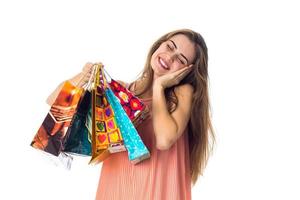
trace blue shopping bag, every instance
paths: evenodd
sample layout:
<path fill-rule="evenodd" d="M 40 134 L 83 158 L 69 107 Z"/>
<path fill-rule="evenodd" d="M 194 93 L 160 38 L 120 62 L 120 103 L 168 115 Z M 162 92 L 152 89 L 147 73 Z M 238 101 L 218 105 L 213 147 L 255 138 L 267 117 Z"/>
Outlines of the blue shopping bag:
<path fill-rule="evenodd" d="M 141 161 L 150 157 L 150 153 L 140 137 L 135 127 L 127 114 L 123 108 L 119 100 L 114 94 L 110 88 L 106 88 L 105 91 L 106 96 L 108 101 L 111 105 L 113 110 L 114 110 L 115 116 L 116 121 L 120 129 L 124 142 L 126 148 L 128 152 L 128 156 L 130 161 L 134 164 L 141 162 Z"/>

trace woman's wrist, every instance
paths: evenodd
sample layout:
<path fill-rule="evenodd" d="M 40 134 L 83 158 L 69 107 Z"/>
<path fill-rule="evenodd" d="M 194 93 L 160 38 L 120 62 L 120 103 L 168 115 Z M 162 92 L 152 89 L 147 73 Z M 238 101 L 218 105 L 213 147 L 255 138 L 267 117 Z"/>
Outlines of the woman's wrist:
<path fill-rule="evenodd" d="M 158 83 L 154 83 L 153 86 L 152 90 L 153 88 L 153 96 L 158 96 L 164 93 L 165 88 L 164 88 L 162 84 Z"/>
<path fill-rule="evenodd" d="M 153 90 L 164 90 L 165 88 L 161 82 L 159 81 L 154 81 L 153 86 Z"/>
<path fill-rule="evenodd" d="M 69 81 L 75 86 L 79 86 L 79 84 L 83 77 L 83 72 L 80 72 L 80 73 L 76 75 L 70 79 L 67 81 Z"/>

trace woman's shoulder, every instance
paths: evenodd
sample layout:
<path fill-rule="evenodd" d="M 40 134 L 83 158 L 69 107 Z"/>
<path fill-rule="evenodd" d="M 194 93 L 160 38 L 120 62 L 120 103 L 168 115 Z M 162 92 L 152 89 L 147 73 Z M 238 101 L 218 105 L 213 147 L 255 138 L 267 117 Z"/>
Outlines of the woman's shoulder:
<path fill-rule="evenodd" d="M 191 84 L 182 84 L 184 85 L 180 85 L 176 87 L 175 87 L 174 91 L 177 98 L 178 104 L 176 109 L 183 110 L 188 110 L 189 113 L 191 108 L 191 107 L 194 95 L 193 96 L 194 90 Z"/>
<path fill-rule="evenodd" d="M 118 82 L 124 87 L 131 91 L 134 91 L 136 83 L 135 84 L 135 80 L 134 82 L 129 82 L 129 83 L 119 80 L 116 81 Z"/>
<path fill-rule="evenodd" d="M 128 88 L 128 83 L 125 82 L 120 80 L 117 80 L 118 84 L 119 83 L 124 87 Z"/>
<path fill-rule="evenodd" d="M 183 84 L 175 87 L 174 91 L 177 96 L 179 95 L 180 96 L 191 95 L 191 97 L 194 92 L 194 89 L 192 85 L 187 83 L 185 84 Z"/>

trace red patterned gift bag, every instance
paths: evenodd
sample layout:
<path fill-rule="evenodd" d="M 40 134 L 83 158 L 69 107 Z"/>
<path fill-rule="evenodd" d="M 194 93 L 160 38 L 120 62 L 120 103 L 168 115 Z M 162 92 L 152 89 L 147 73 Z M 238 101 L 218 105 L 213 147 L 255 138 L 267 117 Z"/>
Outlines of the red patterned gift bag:
<path fill-rule="evenodd" d="M 109 84 L 111 89 L 117 98 L 119 99 L 122 106 L 125 111 L 134 125 L 136 127 L 146 119 L 149 115 L 149 110 L 148 108 L 143 102 L 124 86 L 113 79 L 112 78 Z"/>

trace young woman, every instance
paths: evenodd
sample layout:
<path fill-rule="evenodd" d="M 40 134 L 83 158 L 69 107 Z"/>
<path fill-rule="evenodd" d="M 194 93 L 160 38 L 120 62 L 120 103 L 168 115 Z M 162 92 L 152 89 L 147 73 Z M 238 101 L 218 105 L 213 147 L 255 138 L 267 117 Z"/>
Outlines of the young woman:
<path fill-rule="evenodd" d="M 151 157 L 136 165 L 131 164 L 128 159 L 127 152 L 123 152 L 112 154 L 103 162 L 99 183 L 95 199 L 116 200 L 126 199 L 135 200 L 191 200 L 191 183 L 195 184 L 198 178 L 203 172 L 215 140 L 210 118 L 208 86 L 208 61 L 207 48 L 204 40 L 200 34 L 188 29 L 182 29 L 165 34 L 154 43 L 149 52 L 144 69 L 140 77 L 132 83 L 124 84 L 150 108 L 150 117 L 140 125 L 137 129 L 144 143 L 150 151 Z M 83 69 L 83 73 L 89 73 L 93 64 L 88 62 Z M 70 80 L 76 83 L 82 75 L 79 75 Z M 51 104 L 51 96 L 48 103 Z"/>

